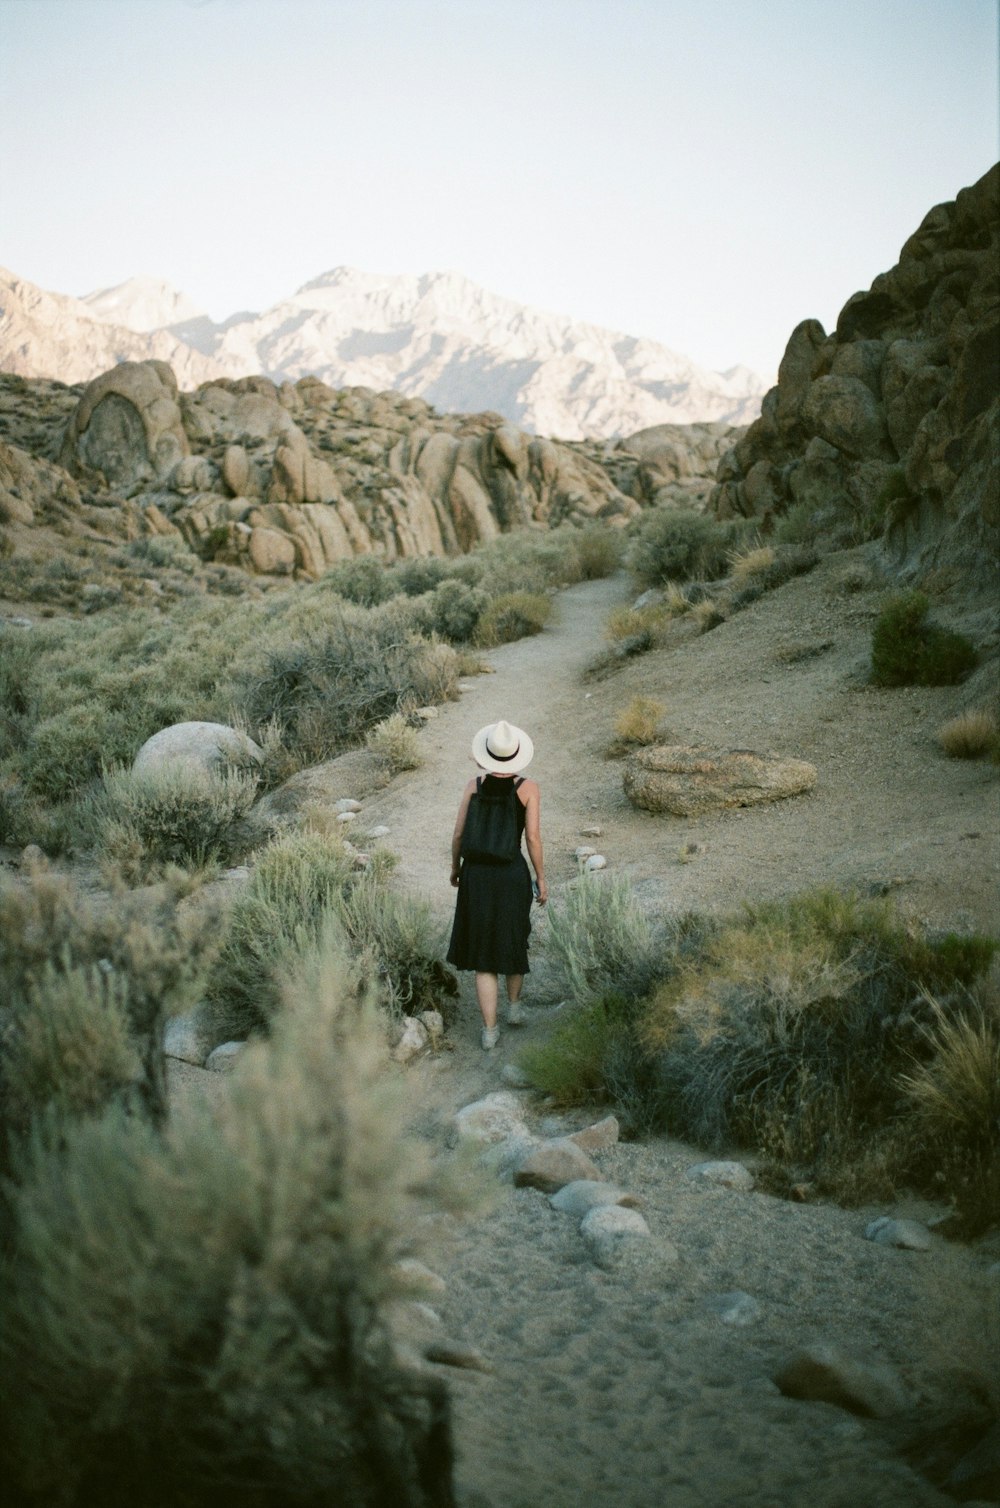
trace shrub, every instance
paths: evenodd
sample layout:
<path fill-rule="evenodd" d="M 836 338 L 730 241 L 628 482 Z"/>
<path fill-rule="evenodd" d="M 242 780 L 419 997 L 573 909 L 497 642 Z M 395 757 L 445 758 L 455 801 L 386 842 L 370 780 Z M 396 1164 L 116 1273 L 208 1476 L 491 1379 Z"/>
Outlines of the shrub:
<path fill-rule="evenodd" d="M 369 731 L 366 737 L 366 746 L 381 757 L 393 774 L 406 770 L 419 768 L 424 762 L 416 729 L 399 713 L 395 713 Z"/>
<path fill-rule="evenodd" d="M 621 642 L 643 634 L 659 637 L 672 620 L 687 613 L 691 607 L 691 603 L 681 588 L 674 583 L 669 583 L 665 590 L 662 600 L 646 604 L 641 607 L 630 606 L 617 608 L 609 615 L 606 626 L 607 636 L 614 641 Z"/>
<path fill-rule="evenodd" d="M 310 832 L 287 834 L 264 849 L 231 908 L 224 940 L 206 985 L 207 1021 L 220 1040 L 239 1039 L 267 1031 L 278 1007 L 292 956 L 314 944 L 326 919 L 338 910 L 338 903 L 351 882 L 354 867 L 341 841 Z"/>
<path fill-rule="evenodd" d="M 658 699 L 636 695 L 616 717 L 614 727 L 617 740 L 623 746 L 646 745 L 655 742 L 666 707 Z"/>
<path fill-rule="evenodd" d="M 885 686 L 954 684 L 964 678 L 976 664 L 976 652 L 970 641 L 962 635 L 942 628 L 927 619 L 928 598 L 918 591 L 909 591 L 892 597 L 883 609 L 873 631 L 872 646 L 872 679 L 875 684 Z"/>
<path fill-rule="evenodd" d="M 367 872 L 342 893 L 336 908 L 349 938 L 381 984 L 383 1002 L 393 1016 L 414 1015 L 428 1009 L 439 1010 L 447 1023 L 455 1018 L 454 1001 L 459 991 L 454 973 L 441 962 L 446 949 L 446 937 L 426 902 L 393 892 L 378 873 Z"/>
<path fill-rule="evenodd" d="M 386 1072 L 382 1027 L 370 999 L 358 999 L 353 974 L 326 934 L 288 983 L 288 1006 L 273 1042 L 247 1052 L 219 1105 L 195 1104 L 163 1138 L 114 1113 L 70 1128 L 61 1139 L 37 1137 L 22 1157 L 13 1203 L 15 1231 L 2 1268 L 2 1447 L 9 1488 L 18 1504 L 158 1508 L 277 1508 L 333 1502 L 423 1508 L 451 1500 L 448 1407 L 443 1384 L 395 1361 L 386 1329 L 386 1305 L 401 1292 L 397 1261 L 414 1250 L 414 1235 L 447 1192 L 421 1145 L 407 1130 L 406 1079 Z"/>
<path fill-rule="evenodd" d="M 385 602 L 394 594 L 392 576 L 381 559 L 373 555 L 362 555 L 339 561 L 326 572 L 321 582 L 346 600 L 363 607 L 372 607 Z"/>
<path fill-rule="evenodd" d="M 418 597 L 433 591 L 448 578 L 451 566 L 450 562 L 434 556 L 427 556 L 397 561 L 391 570 L 390 581 L 394 589 L 410 597 Z"/>
<path fill-rule="evenodd" d="M 770 546 L 748 545 L 734 552 L 730 558 L 730 572 L 735 582 L 741 584 L 762 576 L 766 576 L 775 564 L 777 557 L 774 548 Z"/>
<path fill-rule="evenodd" d="M 938 740 L 945 753 L 951 758 L 974 759 L 993 754 L 1000 746 L 1000 724 L 992 713 L 984 709 L 967 711 L 943 725 L 938 731 Z"/>
<path fill-rule="evenodd" d="M 630 541 L 626 554 L 626 565 L 642 585 L 649 587 L 660 586 L 671 580 L 713 579 L 725 573 L 729 556 L 747 525 L 741 522 L 723 523 L 708 515 L 678 508 L 653 508 L 647 510 L 630 530 Z"/>
<path fill-rule="evenodd" d="M 600 579 L 612 575 L 620 566 L 623 554 L 623 537 L 621 531 L 599 523 L 585 525 L 573 534 L 573 544 L 579 563 L 580 578 L 584 580 Z"/>
<path fill-rule="evenodd" d="M 478 624 L 489 603 L 489 597 L 485 591 L 456 579 L 444 581 L 435 589 L 427 604 L 427 623 L 428 629 L 455 643 L 467 643 L 472 639 Z"/>
<path fill-rule="evenodd" d="M 573 997 L 585 1002 L 610 987 L 641 995 L 655 967 L 653 934 L 648 920 L 635 901 L 630 887 L 624 878 L 599 872 L 582 874 L 567 890 L 561 905 L 549 905 L 549 947 Z"/>
<path fill-rule="evenodd" d="M 541 632 L 553 613 L 551 599 L 542 593 L 525 591 L 512 591 L 494 597 L 478 621 L 473 642 L 483 647 L 491 647 Z"/>
<path fill-rule="evenodd" d="M 116 894 L 102 907 L 65 881 L 43 872 L 21 886 L 0 883 L 0 1083 L 7 1132 L 25 1132 L 33 1118 L 52 1105 L 73 1111 L 97 1106 L 134 1082 L 136 1100 L 150 1117 L 160 1120 L 166 1112 L 161 1030 L 167 1017 L 190 1009 L 197 1000 L 211 953 L 215 919 L 210 907 L 177 910 L 184 891 L 178 883 L 165 883 L 137 894 Z M 122 1039 L 122 1020 L 128 1021 L 128 1044 Z M 132 1055 L 138 1057 L 138 1070 L 132 1073 Z"/>
<path fill-rule="evenodd" d="M 105 818 L 99 837 L 100 848 L 107 857 L 128 866 L 128 877 L 140 881 L 169 863 L 196 868 L 230 856 L 234 826 L 251 808 L 257 789 L 257 776 L 239 773 L 217 773 L 183 761 L 171 761 L 156 769 L 137 771 L 126 769 L 110 770 L 105 774 L 103 804 Z"/>
<path fill-rule="evenodd" d="M 369 729 L 408 705 L 421 705 L 444 700 L 456 694 L 457 675 L 454 651 L 407 632 L 391 606 L 373 614 L 337 614 L 324 633 L 269 651 L 263 670 L 252 674 L 245 682 L 240 697 L 245 715 L 258 726 L 275 717 L 284 729 L 285 742 L 302 763 L 316 762 L 360 743 Z"/>
<path fill-rule="evenodd" d="M 606 1092 L 606 1062 L 611 1042 L 618 1030 L 614 1017 L 614 1009 L 603 996 L 573 1010 L 572 1015 L 556 1026 L 546 1039 L 529 1045 L 519 1054 L 519 1063 L 535 1089 L 550 1096 L 557 1105 L 567 1106 L 583 1104 L 603 1097 Z"/>

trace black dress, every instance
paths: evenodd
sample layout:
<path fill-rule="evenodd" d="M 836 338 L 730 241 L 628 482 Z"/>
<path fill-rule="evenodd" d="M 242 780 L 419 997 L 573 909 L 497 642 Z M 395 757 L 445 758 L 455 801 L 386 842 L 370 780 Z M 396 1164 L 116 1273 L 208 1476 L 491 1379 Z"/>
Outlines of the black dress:
<path fill-rule="evenodd" d="M 460 872 L 456 910 L 447 961 L 457 968 L 497 974 L 524 974 L 529 972 L 527 952 L 533 894 L 529 867 L 521 852 L 509 863 L 482 863 L 464 860 Z M 507 783 L 505 779 L 486 774 L 480 788 L 488 795 Z M 524 832 L 525 808 L 520 797 L 515 797 L 519 843 Z"/>

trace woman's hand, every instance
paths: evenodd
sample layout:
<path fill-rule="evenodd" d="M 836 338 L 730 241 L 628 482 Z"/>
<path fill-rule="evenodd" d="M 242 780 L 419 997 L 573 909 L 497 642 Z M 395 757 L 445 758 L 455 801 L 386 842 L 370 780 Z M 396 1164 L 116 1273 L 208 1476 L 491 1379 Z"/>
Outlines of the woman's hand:
<path fill-rule="evenodd" d="M 450 883 L 453 888 L 458 888 L 460 883 L 460 869 L 453 866 L 450 877 Z"/>
<path fill-rule="evenodd" d="M 535 883 L 537 891 L 536 899 L 538 904 L 543 906 L 547 903 L 548 895 L 547 885 L 543 877 L 542 879 L 536 879 Z"/>

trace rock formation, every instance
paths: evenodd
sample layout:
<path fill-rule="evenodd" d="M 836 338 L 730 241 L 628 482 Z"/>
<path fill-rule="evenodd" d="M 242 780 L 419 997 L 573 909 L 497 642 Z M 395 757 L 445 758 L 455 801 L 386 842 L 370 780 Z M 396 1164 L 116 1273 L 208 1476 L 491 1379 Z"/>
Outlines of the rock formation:
<path fill-rule="evenodd" d="M 903 566 L 949 565 L 981 578 L 996 565 L 1000 524 L 1000 164 L 951 202 L 934 207 L 902 248 L 898 264 L 848 300 L 831 335 L 814 318 L 800 323 L 789 339 L 775 388 L 764 397 L 761 416 L 721 462 L 710 506 L 719 516 L 745 515 L 759 518 L 764 526 L 797 505 L 822 530 L 844 528 L 855 537 L 884 536 Z"/>

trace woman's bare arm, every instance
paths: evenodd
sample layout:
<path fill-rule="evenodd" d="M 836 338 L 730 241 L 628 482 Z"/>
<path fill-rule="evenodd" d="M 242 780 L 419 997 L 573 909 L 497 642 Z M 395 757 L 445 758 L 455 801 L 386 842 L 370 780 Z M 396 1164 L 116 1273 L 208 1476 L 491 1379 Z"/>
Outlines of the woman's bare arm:
<path fill-rule="evenodd" d="M 534 780 L 524 780 L 517 793 L 525 806 L 525 835 L 529 858 L 534 869 L 538 892 L 538 902 L 543 905 L 547 902 L 548 894 L 544 871 L 544 862 L 540 823 L 540 789 Z"/>
<path fill-rule="evenodd" d="M 451 871 L 450 882 L 453 887 L 457 887 L 459 883 L 461 842 L 471 797 L 476 788 L 478 777 L 474 777 L 469 780 L 464 790 L 459 806 L 451 843 Z"/>

